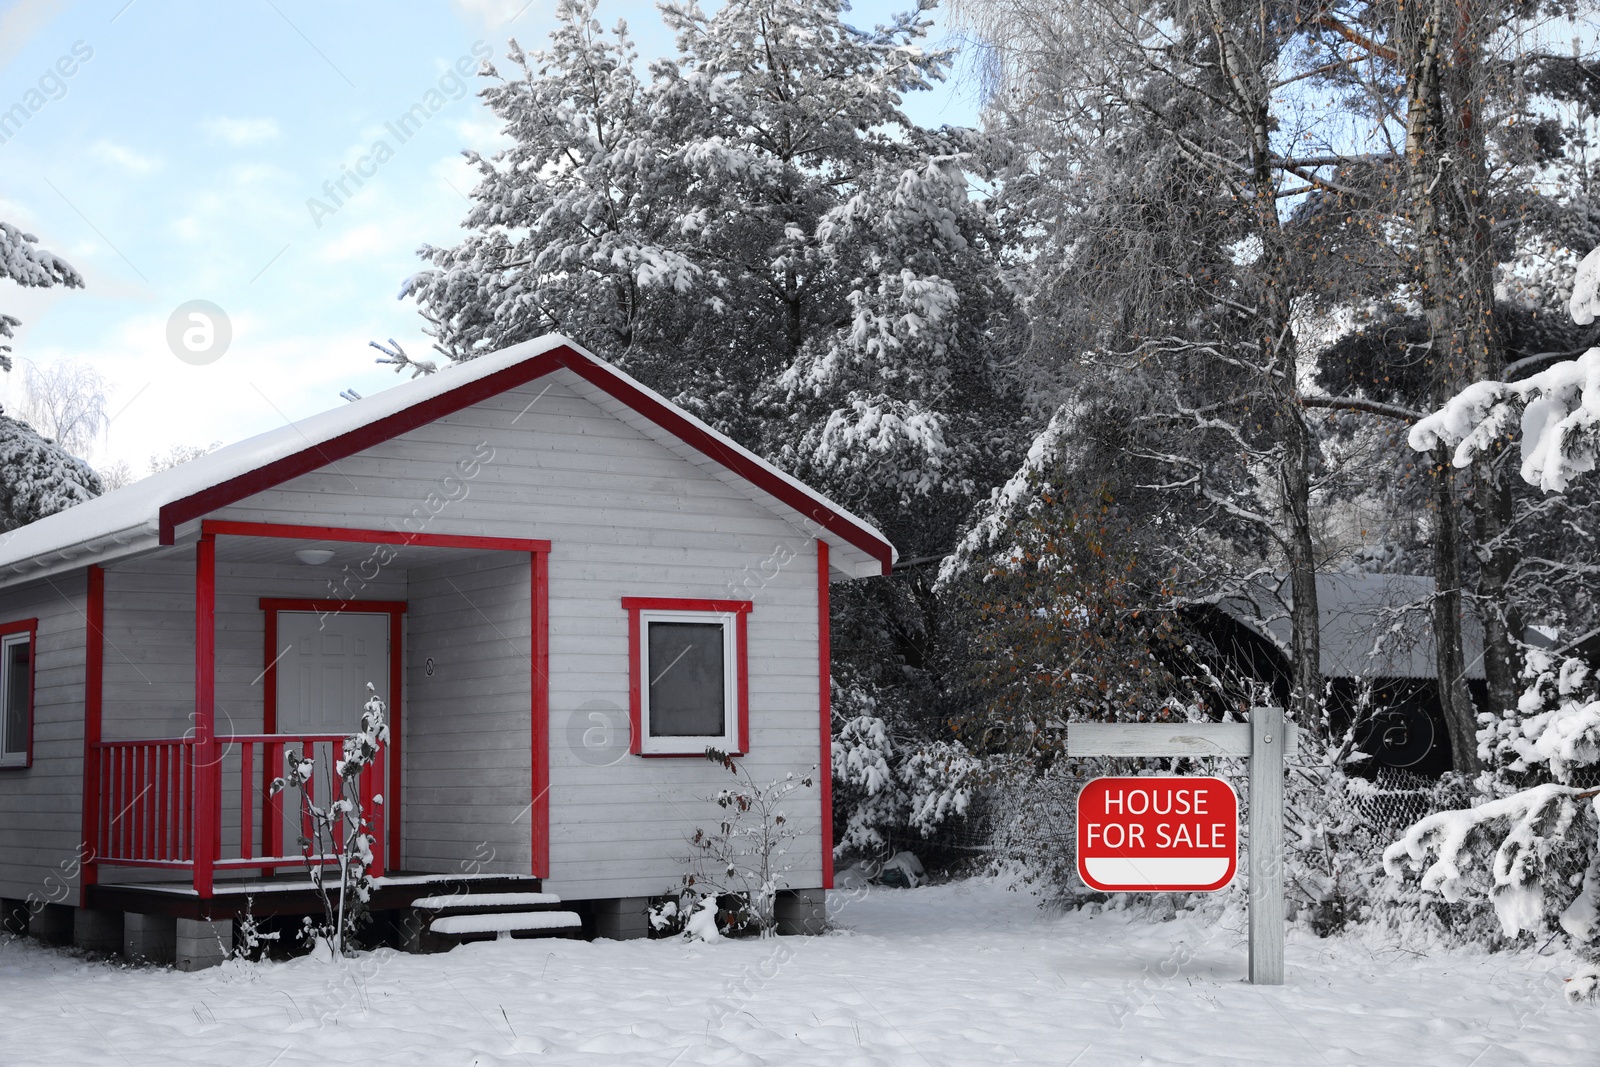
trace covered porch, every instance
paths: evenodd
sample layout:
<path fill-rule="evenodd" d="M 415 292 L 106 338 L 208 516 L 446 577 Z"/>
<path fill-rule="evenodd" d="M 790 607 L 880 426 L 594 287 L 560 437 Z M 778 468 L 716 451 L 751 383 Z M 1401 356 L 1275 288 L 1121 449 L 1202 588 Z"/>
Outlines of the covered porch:
<path fill-rule="evenodd" d="M 340 743 L 360 725 L 361 701 L 345 699 L 352 677 L 371 682 L 387 708 L 391 742 L 361 780 L 361 797 L 374 833 L 373 870 L 401 896 L 408 879 L 473 876 L 537 879 L 548 867 L 548 541 L 206 519 L 194 525 L 189 542 L 89 569 L 86 657 L 82 883 L 86 905 L 134 910 L 133 896 L 200 914 L 267 880 L 292 897 L 291 883 L 308 883 L 297 792 L 271 793 L 289 751 L 317 761 L 309 799 L 325 804 Z M 514 731 L 517 751 L 495 730 Z M 311 862 L 337 863 L 331 850 Z"/>

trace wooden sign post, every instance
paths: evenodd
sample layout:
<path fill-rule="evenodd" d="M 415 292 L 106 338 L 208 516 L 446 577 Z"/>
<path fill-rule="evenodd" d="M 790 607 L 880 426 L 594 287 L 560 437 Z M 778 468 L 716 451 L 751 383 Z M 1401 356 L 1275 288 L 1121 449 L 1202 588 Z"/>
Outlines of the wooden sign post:
<path fill-rule="evenodd" d="M 1249 759 L 1249 980 L 1254 984 L 1284 984 L 1284 941 L 1285 937 L 1283 775 L 1286 757 L 1296 743 L 1295 727 L 1286 721 L 1281 707 L 1252 708 L 1250 723 L 1118 724 L 1078 723 L 1068 724 L 1067 751 L 1070 756 L 1165 757 L 1245 757 Z"/>

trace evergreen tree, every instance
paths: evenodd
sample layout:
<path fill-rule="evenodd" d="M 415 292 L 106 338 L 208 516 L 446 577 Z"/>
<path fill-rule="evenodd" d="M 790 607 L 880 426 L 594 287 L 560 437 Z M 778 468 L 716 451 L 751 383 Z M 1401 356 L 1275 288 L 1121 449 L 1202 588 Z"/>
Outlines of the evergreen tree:
<path fill-rule="evenodd" d="M 77 270 L 56 254 L 37 247 L 38 239 L 33 235 L 22 231 L 13 225 L 0 220 L 0 279 L 9 279 L 24 287 L 46 288 L 58 285 L 82 288 L 83 280 Z M 8 314 L 0 313 L 0 338 L 12 338 L 21 321 Z M 10 345 L 0 344 L 0 371 L 10 371 L 12 365 L 9 355 Z"/>
<path fill-rule="evenodd" d="M 89 466 L 23 422 L 9 417 L 0 408 L 0 532 L 7 531 L 99 495 L 103 491 L 99 478 Z M 0 278 L 9 279 L 25 287 L 83 287 L 82 276 L 62 258 L 37 246 L 37 237 L 0 220 Z M 0 312 L 0 338 L 12 338 L 20 320 Z M 0 344 L 0 370 L 11 371 L 10 346 Z"/>
<path fill-rule="evenodd" d="M 29 424 L 7 417 L 0 408 L 0 534 L 100 495 L 103 490 L 99 477 L 86 463 L 39 434 Z"/>

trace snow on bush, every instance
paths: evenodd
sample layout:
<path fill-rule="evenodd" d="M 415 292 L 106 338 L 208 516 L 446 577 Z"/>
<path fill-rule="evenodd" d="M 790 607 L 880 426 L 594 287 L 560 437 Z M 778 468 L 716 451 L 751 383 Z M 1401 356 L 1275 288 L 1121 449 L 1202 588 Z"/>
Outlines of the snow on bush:
<path fill-rule="evenodd" d="M 1600 710 L 1588 668 L 1575 658 L 1558 663 L 1547 653 L 1531 652 L 1525 674 L 1530 684 L 1511 717 L 1484 716 L 1478 737 L 1481 755 L 1498 769 L 1482 778 L 1482 786 L 1502 793 L 1465 808 L 1438 812 L 1420 820 L 1384 851 L 1384 868 L 1393 879 L 1404 879 L 1407 868 L 1420 872 L 1420 888 L 1449 902 L 1480 898 L 1490 900 L 1504 936 L 1543 932 L 1552 923 L 1580 946 L 1592 946 L 1600 929 L 1600 850 L 1596 850 L 1596 827 L 1600 820 L 1600 791 L 1571 784 L 1575 772 L 1600 764 Z M 1575 975 L 1568 994 L 1587 997 L 1594 988 L 1594 975 Z M 1527 788 L 1514 788 L 1504 782 L 1532 778 L 1548 779 Z M 1584 868 L 1581 876 L 1573 871 L 1579 862 Z"/>
<path fill-rule="evenodd" d="M 1462 900 L 1468 892 L 1485 890 L 1481 878 L 1471 876 L 1472 854 L 1468 847 L 1480 835 L 1497 837 L 1487 891 L 1506 936 L 1513 937 L 1524 931 L 1539 931 L 1544 916 L 1547 893 L 1543 878 L 1553 851 L 1560 848 L 1579 811 L 1580 789 L 1555 783 L 1546 783 L 1505 797 L 1493 799 L 1472 808 L 1434 813 L 1412 826 L 1401 840 L 1385 849 L 1384 866 L 1391 878 L 1403 878 L 1406 859 L 1422 870 L 1421 887 L 1452 903 Z M 1580 921 L 1585 909 L 1592 913 L 1594 902 L 1585 891 L 1572 902 L 1580 909 L 1571 915 L 1578 922 L 1569 927 L 1567 910 L 1562 912 L 1562 925 L 1575 937 L 1586 941 L 1593 931 L 1592 922 Z M 1437 857 L 1424 867 L 1430 853 Z"/>
<path fill-rule="evenodd" d="M 696 828 L 690 838 L 689 870 L 673 897 L 647 911 L 654 929 L 668 933 L 681 929 L 688 939 L 715 940 L 721 928 L 730 934 L 752 927 L 764 938 L 776 933 L 776 900 L 779 892 L 789 887 L 787 876 L 793 865 L 787 858 L 790 843 L 803 834 L 791 822 L 782 807 L 795 792 L 815 786 L 814 774 L 791 774 L 759 786 L 744 767 L 727 753 L 707 748 L 707 758 L 722 765 L 737 781 L 710 798 L 724 813 L 715 829 Z"/>
<path fill-rule="evenodd" d="M 905 830 L 926 838 L 969 811 L 983 773 L 983 764 L 958 742 L 896 739 L 869 694 L 853 689 L 840 694 L 837 705 L 862 712 L 848 717 L 837 730 L 832 749 L 832 768 L 836 796 L 846 813 L 844 827 L 835 845 L 835 856 L 882 854 L 889 849 L 892 837 Z"/>
<path fill-rule="evenodd" d="M 365 918 L 375 880 L 370 872 L 376 837 L 361 798 L 361 776 L 375 761 L 389 736 L 384 703 L 368 682 L 369 698 L 364 706 L 360 730 L 344 738 L 330 778 L 321 783 L 321 790 L 332 798 L 325 806 L 315 803 L 309 785 L 315 785 L 316 760 L 285 747 L 285 774 L 271 782 L 271 793 L 277 795 L 293 787 L 300 798 L 300 825 L 310 825 L 310 832 L 297 838 L 311 881 L 325 907 L 321 925 L 306 917 L 302 935 L 309 943 L 326 943 L 335 959 L 347 954 L 357 927 Z M 330 858 L 338 869 L 338 880 L 330 894 L 325 872 Z"/>
<path fill-rule="evenodd" d="M 1558 664 L 1550 653 L 1532 649 L 1527 655 L 1525 674 L 1532 682 L 1519 701 L 1516 714 L 1503 717 L 1485 715 L 1478 737 L 1480 757 L 1491 764 L 1502 765 L 1517 773 L 1543 766 L 1557 782 L 1570 782 L 1573 769 L 1600 763 L 1600 700 L 1588 665 L 1572 656 Z"/>
<path fill-rule="evenodd" d="M 1454 446 L 1453 463 L 1460 468 L 1468 465 L 1496 441 L 1510 434 L 1513 424 L 1520 422 L 1522 456 L 1521 475 L 1525 481 L 1546 491 L 1564 492 L 1573 477 L 1593 470 L 1600 445 L 1600 349 L 1591 349 L 1575 360 L 1561 362 L 1518 382 L 1481 381 L 1468 386 L 1442 408 L 1413 425 L 1408 442 L 1417 451 Z"/>

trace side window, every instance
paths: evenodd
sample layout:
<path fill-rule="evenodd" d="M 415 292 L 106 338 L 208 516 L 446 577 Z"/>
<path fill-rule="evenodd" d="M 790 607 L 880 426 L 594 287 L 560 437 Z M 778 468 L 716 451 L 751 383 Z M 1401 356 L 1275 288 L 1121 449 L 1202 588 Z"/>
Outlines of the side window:
<path fill-rule="evenodd" d="M 33 716 L 33 660 L 35 619 L 0 626 L 0 768 L 29 766 L 31 757 L 31 735 Z"/>
<path fill-rule="evenodd" d="M 751 608 L 749 602 L 624 598 L 623 605 L 630 613 L 630 698 L 634 753 L 647 756 L 701 756 L 708 747 L 741 754 L 748 746 L 747 682 L 745 676 L 745 617 Z"/>

